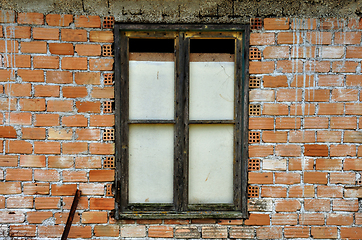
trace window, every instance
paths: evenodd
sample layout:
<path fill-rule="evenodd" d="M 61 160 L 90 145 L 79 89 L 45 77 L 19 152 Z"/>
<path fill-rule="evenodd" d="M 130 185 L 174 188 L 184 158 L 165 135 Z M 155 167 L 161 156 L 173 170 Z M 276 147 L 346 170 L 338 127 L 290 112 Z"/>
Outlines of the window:
<path fill-rule="evenodd" d="M 115 94 L 116 130 L 116 202 L 115 217 L 119 219 L 154 218 L 200 218 L 209 217 L 242 218 L 247 216 L 247 159 L 248 89 L 247 72 L 248 26 L 204 25 L 162 25 L 116 24 L 115 29 Z"/>

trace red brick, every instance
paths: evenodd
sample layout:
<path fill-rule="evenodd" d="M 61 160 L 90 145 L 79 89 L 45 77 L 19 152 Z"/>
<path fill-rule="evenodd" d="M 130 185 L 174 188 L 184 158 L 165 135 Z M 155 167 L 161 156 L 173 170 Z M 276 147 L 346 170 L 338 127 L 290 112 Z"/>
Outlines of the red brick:
<path fill-rule="evenodd" d="M 276 100 L 280 102 L 283 101 L 292 102 L 301 101 L 302 99 L 302 90 L 300 89 L 294 90 L 296 89 L 280 89 L 277 91 Z"/>
<path fill-rule="evenodd" d="M 326 89 L 307 89 L 305 92 L 305 100 L 311 102 L 327 102 L 329 101 L 330 91 Z"/>
<path fill-rule="evenodd" d="M 82 102 L 78 101 L 76 102 L 76 106 L 78 110 L 78 112 L 85 112 L 96 113 L 100 113 L 100 102 L 94 102 L 86 101 Z"/>
<path fill-rule="evenodd" d="M 274 128 L 274 119 L 272 118 L 266 118 L 262 117 L 264 118 L 250 118 L 249 121 L 249 128 L 250 130 L 255 129 L 268 129 L 270 130 Z"/>
<path fill-rule="evenodd" d="M 333 211 L 343 211 L 350 212 L 352 211 L 357 212 L 359 208 L 358 201 L 357 199 L 350 200 L 338 199 L 337 200 L 333 200 Z"/>
<path fill-rule="evenodd" d="M 54 216 L 55 220 L 55 224 L 66 224 L 67 220 L 69 216 L 69 212 L 61 212 L 59 213 L 55 213 Z M 74 218 L 72 224 L 79 224 L 80 222 L 80 213 L 75 212 L 77 213 L 74 214 Z"/>
<path fill-rule="evenodd" d="M 297 145 L 293 145 L 292 144 L 288 145 L 277 145 L 275 148 L 275 154 L 278 156 L 283 156 L 287 157 L 300 156 L 301 154 L 301 146 Z"/>
<path fill-rule="evenodd" d="M 89 36 L 90 43 L 91 42 L 107 42 L 112 43 L 114 40 L 113 35 L 113 31 L 90 31 Z"/>
<path fill-rule="evenodd" d="M 6 84 L 5 87 L 5 94 L 6 94 L 12 97 L 30 97 L 31 95 L 31 84 L 25 83 L 18 84 L 16 83 L 12 83 L 10 84 Z"/>
<path fill-rule="evenodd" d="M 30 55 L 14 55 L 13 57 L 5 58 L 4 59 L 4 66 L 8 67 L 9 68 L 30 68 L 31 66 L 31 62 Z"/>
<path fill-rule="evenodd" d="M 254 172 L 249 172 L 249 176 L 248 183 L 251 184 L 272 184 L 273 182 L 273 174 L 269 172 L 264 173 Z"/>
<path fill-rule="evenodd" d="M 80 168 L 86 168 L 84 169 L 93 168 L 101 168 L 102 166 L 102 162 L 100 157 L 76 157 L 75 160 L 75 168 L 79 169 Z"/>
<path fill-rule="evenodd" d="M 94 228 L 94 235 L 97 237 L 119 237 L 120 231 L 120 226 L 116 225 L 96 225 Z"/>
<path fill-rule="evenodd" d="M 33 38 L 37 40 L 59 40 L 59 29 L 55 28 L 38 28 L 34 27 L 33 30 Z"/>
<path fill-rule="evenodd" d="M 356 177 L 354 173 L 344 172 L 336 172 L 334 173 L 330 173 L 330 183 L 335 184 L 355 184 L 356 180 Z"/>
<path fill-rule="evenodd" d="M 250 33 L 250 45 L 271 45 L 275 44 L 275 40 L 274 33 Z M 280 33 L 278 36 L 278 44 L 280 44 L 279 39 L 279 38 Z"/>
<path fill-rule="evenodd" d="M 344 104 L 342 103 L 319 103 L 318 115 L 342 115 L 344 112 Z"/>
<path fill-rule="evenodd" d="M 8 70 L 2 69 L 0 69 L 0 80 L 1 82 L 5 82 L 14 81 L 15 79 L 15 71 Z"/>
<path fill-rule="evenodd" d="M 59 173 L 55 170 L 45 170 L 35 169 L 34 172 L 34 180 L 37 181 L 47 181 L 45 182 L 54 181 L 58 181 L 60 178 Z"/>
<path fill-rule="evenodd" d="M 291 23 L 291 27 L 292 29 L 303 30 L 315 30 L 317 27 L 316 19 L 308 18 L 309 19 L 302 18 L 304 19 L 296 19 L 294 18 Z"/>
<path fill-rule="evenodd" d="M 28 196 L 26 197 L 8 197 L 7 200 L 7 207 L 8 209 L 15 208 L 33 208 L 33 198 L 32 196 Z"/>
<path fill-rule="evenodd" d="M 316 159 L 316 170 L 333 170 L 335 171 L 342 170 L 342 160 L 338 159 Z"/>
<path fill-rule="evenodd" d="M 309 87 L 315 87 L 316 83 L 315 84 L 315 79 L 313 75 L 295 75 L 293 78 L 291 83 L 290 84 L 291 87 L 298 87 L 302 88 Z"/>
<path fill-rule="evenodd" d="M 270 225 L 270 218 L 269 214 L 261 214 L 251 213 L 248 219 L 245 219 L 245 225 L 254 226 Z"/>
<path fill-rule="evenodd" d="M 262 135 L 262 141 L 267 143 L 282 142 L 287 142 L 287 132 L 282 132 L 268 131 L 264 131 Z"/>
<path fill-rule="evenodd" d="M 173 236 L 173 227 L 163 226 L 150 226 L 148 230 L 148 237 L 163 238 L 172 238 Z M 212 233 L 207 231 L 205 230 L 207 229 L 203 229 L 203 233 L 206 235 L 203 237 L 207 238 L 208 234 L 214 234 L 221 237 L 225 235 L 224 228 L 218 227 L 222 229 L 219 230 L 223 230 L 222 232 L 218 231 Z M 226 231 L 226 235 L 227 237 L 227 233 Z"/>
<path fill-rule="evenodd" d="M 332 64 L 332 68 L 333 72 L 350 73 L 355 73 L 356 71 L 357 65 L 358 67 L 358 62 L 333 62 Z"/>
<path fill-rule="evenodd" d="M 275 183 L 278 184 L 296 184 L 301 182 L 301 175 L 298 173 L 290 173 L 278 172 L 276 173 L 275 174 Z"/>
<path fill-rule="evenodd" d="M 44 82 L 44 71 L 42 70 L 29 70 L 19 69 L 18 72 L 18 76 L 21 77 L 22 81 L 25 82 Z"/>
<path fill-rule="evenodd" d="M 38 229 L 38 233 L 39 237 L 48 238 L 59 238 L 61 237 L 64 230 L 64 227 L 60 225 L 56 225 L 52 226 L 53 225 L 50 225 L 46 226 L 39 226 Z"/>
<path fill-rule="evenodd" d="M 60 93 L 60 88 L 59 86 L 51 85 L 37 85 L 35 86 L 34 87 L 34 96 L 37 97 L 59 97 Z"/>
<path fill-rule="evenodd" d="M 70 197 L 63 197 L 63 208 L 68 210 L 71 209 L 71 206 L 73 202 L 74 198 L 74 196 Z M 80 197 L 79 200 L 77 209 L 88 209 L 88 198 L 86 197 Z M 81 184 L 79 187 L 81 188 Z M 96 195 L 98 195 L 97 193 Z"/>
<path fill-rule="evenodd" d="M 32 170 L 30 169 L 26 169 L 9 168 L 6 172 L 6 180 L 9 181 L 31 181 L 32 179 Z"/>
<path fill-rule="evenodd" d="M 310 228 L 308 227 L 290 227 L 288 226 L 284 228 L 284 236 L 287 238 L 309 238 L 310 234 Z"/>
<path fill-rule="evenodd" d="M 324 128 L 328 128 L 328 124 L 329 122 L 327 117 L 306 117 L 304 120 L 304 128 L 310 129 L 314 129 L 318 128 L 319 129 Z"/>
<path fill-rule="evenodd" d="M 277 71 L 281 71 L 283 73 L 299 73 L 303 72 L 303 62 L 300 60 L 280 60 L 278 61 L 277 62 Z"/>
<path fill-rule="evenodd" d="M 299 221 L 300 225 L 324 225 L 325 220 L 324 219 L 324 214 L 322 213 L 304 213 L 299 215 Z"/>
<path fill-rule="evenodd" d="M 264 49 L 263 54 L 264 59 L 271 59 L 288 58 L 289 56 L 289 47 L 287 46 L 269 46 Z"/>
<path fill-rule="evenodd" d="M 313 131 L 290 131 L 289 134 L 289 142 L 292 143 L 306 143 L 311 142 L 309 143 L 315 142 L 315 132 Z"/>
<path fill-rule="evenodd" d="M 295 185 L 289 187 L 289 197 L 292 198 L 309 198 L 314 197 L 315 193 L 314 186 L 310 185 L 301 186 Z"/>
<path fill-rule="evenodd" d="M 74 21 L 76 27 L 83 28 L 100 28 L 101 26 L 101 21 L 99 16 L 75 16 Z"/>
<path fill-rule="evenodd" d="M 18 156 L 6 155 L 0 155 L 0 166 L 3 167 L 16 167 L 18 164 Z M 3 180 L 3 176 L 2 174 L 2 178 Z"/>
<path fill-rule="evenodd" d="M 249 157 L 266 157 L 270 155 L 273 155 L 273 146 L 268 145 L 266 146 L 249 146 L 248 153 L 249 153 Z"/>
<path fill-rule="evenodd" d="M 356 156 L 356 146 L 344 145 L 331 145 L 330 148 L 330 155 L 331 157 L 344 156 Z"/>
<path fill-rule="evenodd" d="M 332 100 L 335 101 L 357 101 L 358 99 L 358 89 L 333 89 L 332 92 Z"/>
<path fill-rule="evenodd" d="M 294 59 L 298 59 L 315 58 L 316 56 L 316 47 L 301 47 L 297 46 L 299 47 L 292 47 L 291 52 L 291 57 Z"/>
<path fill-rule="evenodd" d="M 0 126 L 0 137 L 3 138 L 16 138 L 17 136 L 16 129 L 15 131 L 14 127 L 10 126 Z"/>
<path fill-rule="evenodd" d="M 325 46 L 320 48 L 322 58 L 326 58 L 331 59 L 329 58 L 335 59 L 342 58 L 344 54 L 344 47 L 338 46 Z"/>
<path fill-rule="evenodd" d="M 285 187 L 273 186 L 263 186 L 261 190 L 261 197 L 266 198 L 285 198 L 287 195 L 287 189 Z"/>
<path fill-rule="evenodd" d="M 304 155 L 307 156 L 320 156 L 324 157 L 328 156 L 328 146 L 326 145 L 322 145 L 312 144 L 310 145 L 305 145 L 304 148 Z"/>
<path fill-rule="evenodd" d="M 19 182 L 0 182 L 0 194 L 4 195 L 15 194 L 20 194 L 21 192 L 21 183 Z M 1 219 L 1 216 L 0 218 Z M 0 221 L 1 223 L 1 220 Z"/>
<path fill-rule="evenodd" d="M 69 238 L 91 238 L 92 234 L 92 227 L 90 226 L 73 226 L 70 230 L 69 234 Z"/>
<path fill-rule="evenodd" d="M 280 104 L 264 103 L 263 110 L 263 115 L 277 115 L 275 116 L 282 115 L 288 115 L 288 105 L 286 104 Z"/>
<path fill-rule="evenodd" d="M 330 123 L 331 127 L 331 129 L 356 129 L 357 127 L 357 118 L 355 117 L 331 117 Z"/>
<path fill-rule="evenodd" d="M 346 158 L 344 161 L 344 170 L 353 170 L 362 171 L 362 159 L 350 159 Z"/>
<path fill-rule="evenodd" d="M 100 56 L 101 54 L 101 46 L 97 44 L 76 44 L 75 46 L 75 50 L 78 54 L 80 56 Z"/>
<path fill-rule="evenodd" d="M 332 238 L 338 238 L 338 232 L 337 227 L 311 227 L 311 235 L 312 237 L 317 239 L 320 238 L 324 239 L 327 238 L 331 239 Z"/>
<path fill-rule="evenodd" d="M 252 102 L 267 102 L 274 101 L 275 97 L 275 93 L 274 90 L 266 90 L 254 89 L 249 91 L 249 101 Z"/>
<path fill-rule="evenodd" d="M 87 58 L 81 57 L 63 57 L 62 60 L 62 69 L 77 70 L 87 70 Z"/>
<path fill-rule="evenodd" d="M 274 71 L 274 63 L 273 61 L 269 61 L 267 62 L 249 62 L 249 73 L 252 74 L 256 74 L 273 73 Z"/>
<path fill-rule="evenodd" d="M 46 78 L 46 82 L 49 83 L 56 83 L 60 84 L 71 83 L 73 82 L 73 77 L 71 72 L 65 71 L 47 71 Z"/>
<path fill-rule="evenodd" d="M 107 221 L 107 212 L 83 212 L 82 215 L 82 223 L 106 223 Z"/>
<path fill-rule="evenodd" d="M 323 18 L 325 19 L 321 19 L 320 24 L 320 28 L 323 29 L 341 29 L 345 24 L 345 23 L 344 19 L 332 18 Z"/>
<path fill-rule="evenodd" d="M 360 44 L 361 40 L 361 32 L 336 32 L 335 35 L 335 44 Z"/>
<path fill-rule="evenodd" d="M 285 75 L 280 75 L 278 76 L 264 76 L 263 79 L 263 84 L 264 88 L 271 88 L 284 87 L 288 87 L 288 83 L 287 78 Z"/>
<path fill-rule="evenodd" d="M 58 126 L 59 124 L 59 115 L 57 114 L 35 114 L 35 121 L 34 126 Z"/>
<path fill-rule="evenodd" d="M 31 125 L 32 122 L 31 113 L 27 113 L 23 112 L 18 113 L 14 112 L 10 112 L 10 117 L 8 113 L 5 114 L 5 120 L 9 123 L 13 125 Z"/>
<path fill-rule="evenodd" d="M 85 171 L 63 171 L 62 175 L 63 177 L 63 182 L 86 182 L 88 181 L 87 174 Z"/>
<path fill-rule="evenodd" d="M 95 210 L 113 210 L 115 202 L 113 198 L 90 198 L 90 209 Z"/>
<path fill-rule="evenodd" d="M 9 236 L 12 237 L 35 237 L 36 235 L 36 226 L 32 225 L 12 225 L 14 226 L 10 226 Z"/>
<path fill-rule="evenodd" d="M 64 41 L 79 42 L 83 42 L 87 41 L 87 34 L 86 30 L 82 30 L 66 29 L 62 29 L 61 32 L 61 40 Z"/>
<path fill-rule="evenodd" d="M 345 143 L 362 143 L 362 132 L 358 131 L 345 131 L 344 140 Z M 360 156 L 360 151 L 359 154 Z"/>
<path fill-rule="evenodd" d="M 271 216 L 271 220 L 273 225 L 297 225 L 297 218 L 298 218 L 297 214 L 286 214 L 276 213 Z"/>
<path fill-rule="evenodd" d="M 86 127 L 88 124 L 88 120 L 82 115 L 75 115 L 71 116 L 64 116 L 62 119 L 62 124 L 63 126 L 74 127 Z"/>
<path fill-rule="evenodd" d="M 107 155 L 114 154 L 115 150 L 114 148 L 114 144 L 112 143 L 90 143 L 89 146 L 89 153 L 92 154 L 98 154 L 96 155 L 102 154 Z"/>
<path fill-rule="evenodd" d="M 73 21 L 73 17 L 72 15 L 68 15 L 64 14 L 65 15 L 53 14 L 50 14 L 46 15 L 46 21 L 49 26 L 69 26 Z"/>
<path fill-rule="evenodd" d="M 72 139 L 72 135 L 73 133 L 71 129 L 55 129 L 52 128 L 48 129 L 48 139 L 51 140 L 70 140 Z"/>
<path fill-rule="evenodd" d="M 49 183 L 23 183 L 23 193 L 27 195 L 48 195 L 50 191 Z M 35 174 L 37 170 L 34 171 L 34 177 L 35 175 Z"/>
<path fill-rule="evenodd" d="M 21 155 L 20 158 L 20 166 L 23 167 L 34 167 L 32 168 L 39 167 L 45 167 L 46 165 L 46 161 L 45 156 L 37 155 Z"/>
<path fill-rule="evenodd" d="M 76 129 L 76 139 L 79 140 L 100 140 L 100 129 Z"/>
<path fill-rule="evenodd" d="M 303 42 L 302 34 L 301 34 L 297 32 L 279 32 L 277 38 L 277 43 L 280 44 L 295 44 L 297 43 L 302 44 Z"/>
<path fill-rule="evenodd" d="M 65 86 L 67 87 L 63 87 L 63 96 L 67 98 L 79 98 L 86 97 L 88 95 L 87 88 L 85 87 L 79 87 Z"/>
<path fill-rule="evenodd" d="M 71 142 L 69 143 L 62 143 L 62 153 L 65 154 L 78 154 L 83 153 L 83 154 L 87 153 L 88 149 L 88 144 L 85 142 Z"/>
<path fill-rule="evenodd" d="M 315 114 L 315 110 L 316 108 L 315 104 L 292 104 L 290 107 L 290 114 L 291 116 L 296 115 L 301 115 L 303 116 L 308 115 L 313 115 Z"/>
<path fill-rule="evenodd" d="M 293 171 L 294 170 L 313 170 L 314 166 L 314 159 L 308 158 L 301 158 L 303 159 L 297 158 L 290 158 L 289 161 L 289 170 Z"/>
<path fill-rule="evenodd" d="M 330 200 L 328 199 L 305 199 L 304 202 L 304 209 L 307 211 L 322 212 L 326 212 L 330 211 Z"/>
<path fill-rule="evenodd" d="M 344 76 L 342 75 L 320 75 L 319 78 L 318 85 L 321 86 L 343 86 L 344 84 Z"/>
<path fill-rule="evenodd" d="M 36 224 L 36 223 L 40 224 L 45 220 L 49 218 L 53 217 L 53 216 L 52 212 L 46 211 L 42 211 L 40 212 L 28 212 L 26 213 L 27 217 L 27 221 L 32 224 Z"/>
<path fill-rule="evenodd" d="M 327 173 L 323 172 L 317 172 L 313 171 L 311 172 L 304 172 L 303 175 L 303 179 L 304 183 L 317 184 L 327 184 L 328 182 Z"/>
<path fill-rule="evenodd" d="M 295 212 L 301 209 L 301 203 L 297 200 L 276 200 L 275 203 L 275 211 L 278 212 Z"/>
<path fill-rule="evenodd" d="M 12 141 L 5 141 L 5 153 L 19 153 L 28 154 L 32 153 L 32 144 L 28 142 L 20 140 L 14 140 Z"/>
<path fill-rule="evenodd" d="M 59 68 L 59 57 L 55 56 L 34 56 L 33 59 L 33 64 L 34 68 L 42 68 L 51 69 L 55 69 Z"/>
<path fill-rule="evenodd" d="M 60 154 L 60 143 L 58 142 L 34 142 L 34 153 L 41 154 Z"/>
<path fill-rule="evenodd" d="M 282 232 L 283 232 L 281 227 L 278 227 L 274 226 L 272 227 L 260 227 L 256 229 L 257 240 L 258 239 L 281 239 L 282 237 Z"/>
<path fill-rule="evenodd" d="M 114 181 L 114 170 L 90 170 L 89 173 L 89 181 L 92 182 L 109 182 Z"/>
<path fill-rule="evenodd" d="M 113 66 L 114 60 L 112 59 L 96 59 L 93 58 L 89 59 L 89 67 L 91 71 L 109 71 L 113 70 Z"/>
<path fill-rule="evenodd" d="M 69 112 L 73 110 L 73 101 L 69 100 L 48 100 L 47 105 L 47 111 L 50 112 Z"/>
<path fill-rule="evenodd" d="M 73 196 L 75 193 L 77 189 L 77 185 L 75 184 L 59 184 L 61 185 L 56 184 L 52 184 L 51 187 L 53 197 L 54 196 Z"/>
<path fill-rule="evenodd" d="M 44 15 L 40 13 L 30 13 L 32 12 L 24 13 L 20 13 L 22 12 L 18 13 L 18 23 L 21 24 L 32 24 L 43 25 L 44 23 Z"/>
<path fill-rule="evenodd" d="M 42 209 L 59 209 L 60 207 L 60 198 L 58 197 L 36 197 L 35 200 L 35 209 L 39 210 Z"/>
<path fill-rule="evenodd" d="M 362 234 L 362 228 L 360 227 L 341 227 L 340 234 L 341 234 L 341 238 L 346 239 L 360 239 Z"/>
<path fill-rule="evenodd" d="M 347 75 L 346 78 L 346 86 L 362 86 L 362 75 Z M 362 59 L 362 56 L 361 57 Z"/>
<path fill-rule="evenodd" d="M 72 55 L 74 54 L 73 45 L 74 44 L 68 43 L 49 43 L 49 50 L 51 54 L 62 55 Z"/>
<path fill-rule="evenodd" d="M 75 75 L 75 82 L 80 85 L 87 84 L 99 85 L 100 83 L 100 73 L 98 72 L 76 72 Z"/>
<path fill-rule="evenodd" d="M 73 157 L 65 156 L 49 156 L 48 159 L 48 167 L 51 168 L 71 168 L 74 166 L 74 162 Z"/>
<path fill-rule="evenodd" d="M 5 28 L 6 33 L 6 37 L 9 38 L 30 38 L 31 34 L 31 27 L 25 26 L 9 26 Z"/>
<path fill-rule="evenodd" d="M 18 45 L 19 45 L 17 41 L 8 41 L 0 40 L 0 52 L 3 53 L 18 53 Z"/>
<path fill-rule="evenodd" d="M 317 131 L 317 142 L 341 142 L 342 131 Z"/>
<path fill-rule="evenodd" d="M 312 73 L 314 72 L 321 73 L 326 73 L 330 71 L 330 62 L 328 61 L 306 61 L 305 66 L 306 71 L 308 71 Z"/>
<path fill-rule="evenodd" d="M 347 58 L 362 58 L 362 47 L 351 46 L 347 46 L 346 57 Z"/>
<path fill-rule="evenodd" d="M 317 189 L 317 195 L 318 197 L 327 198 L 342 198 L 343 196 L 343 187 L 337 186 L 318 186 Z"/>
<path fill-rule="evenodd" d="M 114 126 L 115 122 L 114 117 L 114 115 L 91 115 L 90 118 L 90 126 L 105 127 L 110 127 Z"/>
<path fill-rule="evenodd" d="M 288 30 L 289 28 L 289 18 L 265 18 L 264 21 L 264 29 L 267 30 Z"/>

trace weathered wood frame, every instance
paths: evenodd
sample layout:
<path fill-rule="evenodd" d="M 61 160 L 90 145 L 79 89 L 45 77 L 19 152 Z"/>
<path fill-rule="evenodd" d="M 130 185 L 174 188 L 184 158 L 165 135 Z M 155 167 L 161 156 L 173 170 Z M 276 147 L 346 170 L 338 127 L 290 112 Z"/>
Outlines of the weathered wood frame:
<path fill-rule="evenodd" d="M 114 29 L 115 43 L 115 119 L 116 129 L 115 134 L 116 176 L 115 187 L 116 191 L 115 208 L 115 219 L 135 219 L 146 218 L 151 219 L 164 218 L 244 218 L 248 217 L 247 206 L 247 185 L 248 131 L 248 64 L 249 26 L 241 25 L 187 25 L 121 24 L 116 24 Z M 145 120 L 129 121 L 128 87 L 128 78 L 129 74 L 128 63 L 129 59 L 128 46 L 129 37 L 136 38 L 175 38 L 175 120 L 156 121 Z M 189 76 L 189 45 L 191 38 L 230 38 L 235 39 L 235 112 L 234 121 L 227 120 L 223 121 L 189 121 L 188 116 Z M 193 123 L 208 124 L 221 123 L 234 124 L 234 204 L 204 204 L 188 205 L 188 125 Z M 128 204 L 128 129 L 130 124 L 143 123 L 174 124 L 175 133 L 174 146 L 174 204 Z"/>

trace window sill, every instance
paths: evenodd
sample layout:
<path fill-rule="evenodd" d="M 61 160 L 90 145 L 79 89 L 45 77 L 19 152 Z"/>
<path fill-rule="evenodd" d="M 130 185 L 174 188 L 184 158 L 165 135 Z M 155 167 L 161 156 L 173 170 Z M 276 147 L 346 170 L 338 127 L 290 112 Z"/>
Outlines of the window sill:
<path fill-rule="evenodd" d="M 248 214 L 244 214 L 238 211 L 201 211 L 193 212 L 195 211 L 185 212 L 161 212 L 159 211 L 155 212 L 151 212 L 133 211 L 131 212 L 124 212 L 119 214 L 117 219 L 195 219 L 216 218 L 239 219 L 248 217 Z"/>

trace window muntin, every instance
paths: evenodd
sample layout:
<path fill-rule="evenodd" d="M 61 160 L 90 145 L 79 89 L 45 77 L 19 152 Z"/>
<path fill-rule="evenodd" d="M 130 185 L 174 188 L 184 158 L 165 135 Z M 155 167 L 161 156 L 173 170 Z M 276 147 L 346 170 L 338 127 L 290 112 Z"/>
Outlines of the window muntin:
<path fill-rule="evenodd" d="M 120 89 L 120 96 L 116 96 L 116 110 L 118 105 L 116 119 L 119 141 L 116 140 L 117 172 L 116 218 L 167 218 L 180 217 L 185 218 L 206 217 L 246 217 L 246 166 L 247 150 L 245 128 L 247 120 L 244 108 L 247 90 L 245 82 L 247 53 L 242 45 L 246 43 L 244 28 L 229 32 L 201 32 L 179 30 L 175 31 L 127 31 L 133 27 L 119 24 L 115 31 L 116 45 L 116 90 Z M 167 93 L 160 92 L 161 85 L 155 86 L 151 84 L 138 93 L 136 101 L 140 101 L 136 115 L 143 108 L 147 109 L 139 116 L 133 115 L 132 95 L 132 74 L 139 75 L 152 72 L 157 79 L 166 72 L 167 77 L 162 78 L 166 85 Z M 150 145 L 162 146 L 168 157 L 152 164 L 146 163 L 138 163 L 139 167 L 145 170 L 134 171 L 134 147 L 146 138 Z M 149 39 L 154 42 L 158 39 L 173 39 L 175 48 L 173 53 L 149 50 L 142 52 L 130 47 L 132 39 L 142 42 Z M 210 41 L 229 42 L 228 46 L 214 51 L 204 47 L 197 54 L 192 44 L 205 46 Z M 155 108 L 147 100 L 153 94 L 161 99 L 168 99 L 166 105 L 170 106 L 172 95 L 174 108 L 166 107 Z M 168 169 L 173 167 L 172 198 L 170 192 L 170 171 L 158 168 L 157 164 Z M 143 61 L 144 66 L 135 71 L 131 66 L 139 64 Z M 205 96 L 206 85 L 214 97 Z M 166 186 L 165 195 L 155 193 Z M 167 81 L 172 75 L 172 66 L 174 66 L 174 80 Z M 173 163 L 170 159 L 170 146 L 173 152 Z M 154 179 L 146 175 L 159 176 L 161 180 Z M 153 189 L 148 194 L 144 194 L 143 187 L 148 190 Z M 147 93 L 147 90 L 155 89 L 153 93 Z M 175 91 L 170 91 L 173 82 Z M 166 108 L 168 114 L 161 115 Z M 146 185 L 142 187 L 138 186 L 146 181 Z M 158 138 L 152 142 L 152 136 Z M 154 180 L 153 186 L 147 186 Z M 173 115 L 168 113 L 174 109 Z M 159 186 L 160 182 L 166 184 Z M 150 69 L 140 73 L 144 69 Z"/>

